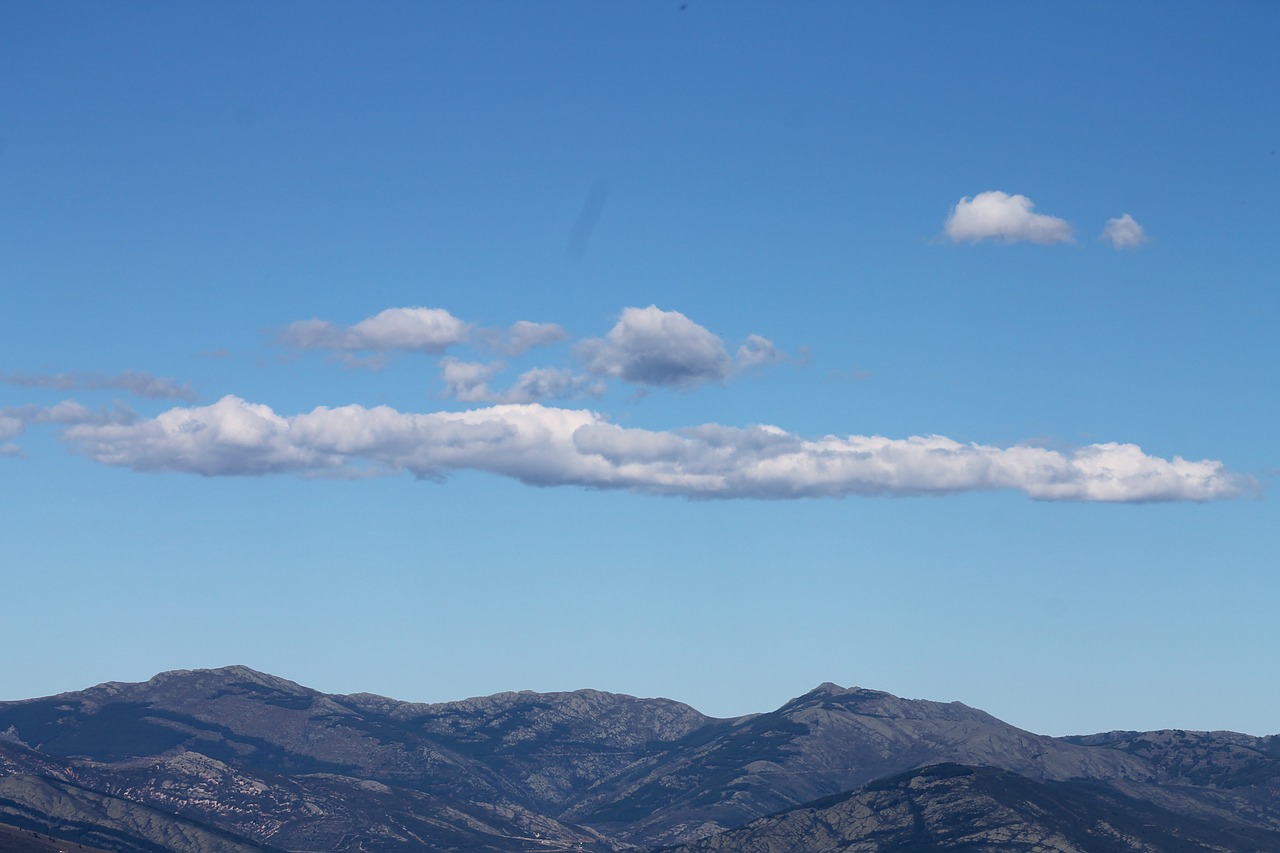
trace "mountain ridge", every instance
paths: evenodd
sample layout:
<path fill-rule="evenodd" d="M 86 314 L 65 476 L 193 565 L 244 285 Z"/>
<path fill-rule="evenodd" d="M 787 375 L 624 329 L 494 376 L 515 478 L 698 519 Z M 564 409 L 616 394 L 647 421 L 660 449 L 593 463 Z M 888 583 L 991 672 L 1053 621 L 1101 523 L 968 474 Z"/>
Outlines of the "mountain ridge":
<path fill-rule="evenodd" d="M 0 776 L 13 810 L 42 808 L 50 784 L 81 786 L 91 813 L 105 796 L 121 814 L 141 808 L 172 816 L 176 826 L 154 832 L 163 837 L 196 837 L 186 825 L 215 828 L 238 844 L 295 850 L 386 849 L 415 845 L 512 853 L 536 847 L 603 851 L 692 843 L 808 803 L 846 794 L 916 768 L 942 764 L 999 768 L 1031 786 L 1075 782 L 1103 785 L 1116 796 L 1211 823 L 1280 832 L 1272 800 L 1280 797 L 1280 738 L 1206 732 L 1114 732 L 1059 738 L 1033 734 L 960 702 L 904 699 L 885 692 L 826 682 L 770 711 L 729 718 L 710 717 L 679 701 L 586 689 L 551 693 L 512 691 L 442 703 L 405 702 L 370 693 L 326 694 L 284 678 L 238 666 L 163 672 L 144 682 L 108 682 L 50 697 L 0 702 Z M 142 833 L 137 843 L 157 843 L 132 823 L 105 831 Z M 1099 808 L 1123 807 L 1096 795 Z M 206 839 L 187 849 L 215 849 Z"/>

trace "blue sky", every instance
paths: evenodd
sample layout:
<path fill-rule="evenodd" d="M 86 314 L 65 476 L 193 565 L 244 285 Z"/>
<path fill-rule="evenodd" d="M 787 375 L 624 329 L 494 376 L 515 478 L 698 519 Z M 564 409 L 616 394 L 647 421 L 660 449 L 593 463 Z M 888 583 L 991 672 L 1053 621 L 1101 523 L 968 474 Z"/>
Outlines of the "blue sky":
<path fill-rule="evenodd" d="M 1280 732 L 1274 613 L 1280 603 L 1280 521 L 1273 496 L 1280 420 L 1280 247 L 1280 72 L 1275 4 L 759 4 L 758 3 L 27 4 L 0 12 L 0 565 L 7 597 L 0 698 L 23 698 L 182 668 L 244 663 L 321 689 L 435 702 L 510 689 L 600 689 L 677 698 L 716 716 L 768 710 L 826 680 L 969 704 L 1044 734 L 1171 727 Z"/>

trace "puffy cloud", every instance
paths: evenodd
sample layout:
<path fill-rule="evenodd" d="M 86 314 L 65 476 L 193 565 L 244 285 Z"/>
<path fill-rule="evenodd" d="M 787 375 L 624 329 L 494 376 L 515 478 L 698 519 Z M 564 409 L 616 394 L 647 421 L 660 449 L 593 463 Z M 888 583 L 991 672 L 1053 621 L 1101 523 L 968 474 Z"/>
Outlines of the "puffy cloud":
<path fill-rule="evenodd" d="M 71 426 L 63 433 L 81 450 L 99 462 L 146 470 L 175 470 L 208 475 L 241 475 L 289 472 L 304 473 L 341 472 L 349 464 L 343 454 L 324 452 L 305 439 L 302 430 L 292 432 L 290 421 L 273 413 L 266 405 L 254 405 L 229 395 L 210 406 L 172 409 L 152 419 L 142 419 L 130 424 L 84 425 Z M 369 423 L 367 429 L 376 429 L 376 425 Z"/>
<path fill-rule="evenodd" d="M 446 358 L 440 362 L 448 396 L 467 402 L 526 403 L 548 400 L 562 400 L 588 396 L 600 396 L 604 390 L 603 382 L 593 377 L 578 375 L 569 370 L 550 368 L 536 368 L 521 374 L 510 389 L 494 390 L 489 387 L 489 381 L 506 367 L 502 362 L 478 363 Z"/>
<path fill-rule="evenodd" d="M 601 395 L 605 389 L 600 377 L 613 377 L 636 385 L 689 388 L 729 378 L 735 371 L 787 359 L 785 354 L 766 338 L 751 334 L 731 359 L 721 339 L 680 313 L 649 308 L 626 308 L 606 337 L 581 341 L 573 350 L 590 377 L 566 369 L 543 367 L 523 373 L 509 389 L 495 392 L 487 383 L 506 366 L 500 362 L 480 363 L 448 358 L 441 364 L 448 395 L 464 401 L 518 403 Z M 317 319 L 292 323 L 279 336 L 286 345 L 302 349 L 336 350 L 338 359 L 350 366 L 382 368 L 387 350 L 404 350 L 439 354 L 449 347 L 470 340 L 503 355 L 518 356 L 533 348 L 563 342 L 569 335 L 559 324 L 520 320 L 505 330 L 472 327 L 443 309 L 391 308 L 347 328 Z M 353 356 L 354 351 L 373 352 L 374 356 Z"/>
<path fill-rule="evenodd" d="M 146 471 L 181 471 L 209 476 L 290 474 L 353 477 L 408 471 L 420 477 L 436 478 L 449 471 L 466 468 L 496 471 L 531 482 L 573 481 L 570 437 L 575 427 L 592 419 L 591 413 L 533 407 L 497 407 L 461 413 L 405 414 L 387 407 L 322 407 L 287 419 L 267 408 L 229 395 L 210 406 L 172 409 L 154 418 L 127 425 L 79 425 L 68 428 L 63 436 L 79 450 L 99 462 Z"/>
<path fill-rule="evenodd" d="M 962 198 L 952 210 L 945 224 L 945 234 L 954 243 L 997 239 L 1006 242 L 1031 242 L 1041 244 L 1071 242 L 1073 238 L 1072 227 L 1063 219 L 1033 212 L 1034 204 L 1024 195 L 1010 195 L 1001 191 L 987 191 L 970 198 Z"/>
<path fill-rule="evenodd" d="M 803 438 L 770 426 L 735 428 L 712 424 L 673 432 L 617 427 L 591 411 L 524 405 L 500 405 L 458 413 L 409 414 L 384 407 L 321 408 L 288 418 L 233 396 L 209 406 L 173 409 L 152 419 L 126 423 L 74 425 L 63 436 L 79 451 L 99 462 L 146 471 L 181 471 L 213 476 L 281 473 L 351 477 L 407 471 L 419 477 L 438 478 L 454 470 L 481 470 L 540 486 L 571 485 L 700 498 L 783 498 L 938 494 L 1016 488 L 1036 499 L 1094 501 L 1201 501 L 1238 495 L 1252 486 L 1251 480 L 1228 473 L 1220 461 L 1152 458 L 1132 444 L 1097 444 L 1066 452 L 1031 446 L 1000 447 L 959 443 L 938 435 L 895 439 L 873 436 Z"/>
<path fill-rule="evenodd" d="M 439 354 L 449 347 L 466 340 L 470 332 L 469 326 L 446 310 L 420 307 L 388 308 L 347 328 L 317 319 L 295 322 L 282 331 L 281 340 L 289 346 L 305 349 L 355 350 L 376 351 L 401 350 Z"/>
<path fill-rule="evenodd" d="M 1134 220 L 1130 214 L 1126 213 L 1120 217 L 1108 219 L 1103 231 L 1102 238 L 1109 242 L 1114 249 L 1135 249 L 1147 241 L 1146 233 L 1142 226 Z"/>
<path fill-rule="evenodd" d="M 690 388 L 710 382 L 724 380 L 730 375 L 733 365 L 720 338 L 677 311 L 664 311 L 652 305 L 646 308 L 625 308 L 615 325 L 604 338 L 583 341 L 578 346 L 578 353 L 588 370 L 596 374 L 615 377 L 639 385 Z"/>
<path fill-rule="evenodd" d="M 198 397 L 189 385 L 180 385 L 173 379 L 155 376 L 145 372 L 128 370 L 117 374 L 75 372 L 51 374 L 43 373 L 0 373 L 0 383 L 25 387 L 49 388 L 66 391 L 75 390 L 122 390 L 137 396 L 153 399 L 175 399 L 194 401 Z"/>
<path fill-rule="evenodd" d="M 487 384 L 490 379 L 504 369 L 502 362 L 492 362 L 487 364 L 463 361 L 449 357 L 441 360 L 441 374 L 446 386 L 446 395 L 464 402 L 487 401 L 491 399 L 491 392 Z"/>
<path fill-rule="evenodd" d="M 588 371 L 643 386 L 660 386 L 689 389 L 711 382 L 724 381 L 739 369 L 784 360 L 786 356 L 769 340 L 758 335 L 751 335 L 737 351 L 737 361 L 730 357 L 721 338 L 679 312 L 662 310 L 652 305 L 644 309 L 631 307 L 623 310 L 618 321 L 603 339 L 591 339 L 580 342 L 576 348 L 577 354 Z"/>

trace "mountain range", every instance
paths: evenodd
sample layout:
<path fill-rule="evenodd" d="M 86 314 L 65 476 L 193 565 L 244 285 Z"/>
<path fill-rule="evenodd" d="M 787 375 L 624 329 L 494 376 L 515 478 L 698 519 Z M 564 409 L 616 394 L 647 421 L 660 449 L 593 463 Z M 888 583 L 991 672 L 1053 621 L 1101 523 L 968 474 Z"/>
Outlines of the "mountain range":
<path fill-rule="evenodd" d="M 1280 737 L 1192 731 L 1118 732 L 1063 738 L 1034 735 L 960 703 L 902 699 L 883 692 L 824 684 L 768 713 L 718 720 L 678 702 L 585 690 L 562 693 L 513 692 L 438 704 L 409 703 L 370 694 L 330 695 L 241 666 L 162 673 L 144 683 L 110 683 L 58 696 L 0 703 L 0 825 L 0 843 L 74 845 L 135 853 L 433 850 L 496 853 L 654 849 L 766 853 L 834 851 L 1280 851 Z"/>

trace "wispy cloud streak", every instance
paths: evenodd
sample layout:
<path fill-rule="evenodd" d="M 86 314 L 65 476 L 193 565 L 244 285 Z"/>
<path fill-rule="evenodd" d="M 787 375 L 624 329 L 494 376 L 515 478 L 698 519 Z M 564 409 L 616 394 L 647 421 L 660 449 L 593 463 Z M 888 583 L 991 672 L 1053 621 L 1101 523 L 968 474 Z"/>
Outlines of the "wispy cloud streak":
<path fill-rule="evenodd" d="M 505 333 L 494 330 L 485 330 L 482 336 L 493 350 L 506 355 L 515 356 L 520 355 L 532 348 L 552 345 L 566 339 L 569 335 L 560 325 L 552 323 L 542 323 L 523 320 L 514 323 Z"/>
<path fill-rule="evenodd" d="M 171 399 L 193 401 L 199 398 L 189 384 L 181 385 L 173 379 L 153 375 L 145 372 L 129 370 L 114 374 L 95 372 L 47 373 L 0 372 L 0 384 L 36 388 L 47 388 L 65 391 L 84 390 L 120 390 L 141 397 L 152 399 Z"/>

